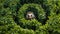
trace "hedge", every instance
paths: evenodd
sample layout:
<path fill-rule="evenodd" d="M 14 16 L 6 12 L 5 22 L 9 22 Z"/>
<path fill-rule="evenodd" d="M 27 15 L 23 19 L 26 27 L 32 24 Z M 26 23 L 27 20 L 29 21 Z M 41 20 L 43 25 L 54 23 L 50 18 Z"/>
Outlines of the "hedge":
<path fill-rule="evenodd" d="M 0 0 L 0 34 L 60 34 L 60 0 Z M 26 17 L 26 12 L 29 12 L 27 11 L 32 11 L 34 13 L 36 18 L 31 20 L 27 20 Z"/>
<path fill-rule="evenodd" d="M 35 8 L 37 11 L 35 12 L 32 10 L 32 12 L 34 12 L 35 13 L 35 15 L 38 15 L 38 17 L 35 18 L 38 18 L 39 21 L 45 19 L 46 17 L 45 17 L 45 13 L 41 6 L 37 4 L 25 4 L 19 9 L 19 11 L 18 11 L 18 18 L 19 18 L 19 22 L 22 19 L 22 20 L 26 20 L 24 15 L 26 14 L 26 12 L 28 12 L 30 7 Z M 31 10 L 31 9 L 30 10 Z M 28 11 L 27 10 L 28 10 Z"/>
<path fill-rule="evenodd" d="M 47 22 L 48 26 L 48 30 L 52 32 L 52 33 L 50 34 L 55 33 L 53 34 L 60 33 L 60 14 L 58 15 L 56 15 L 50 16 L 48 21 Z"/>

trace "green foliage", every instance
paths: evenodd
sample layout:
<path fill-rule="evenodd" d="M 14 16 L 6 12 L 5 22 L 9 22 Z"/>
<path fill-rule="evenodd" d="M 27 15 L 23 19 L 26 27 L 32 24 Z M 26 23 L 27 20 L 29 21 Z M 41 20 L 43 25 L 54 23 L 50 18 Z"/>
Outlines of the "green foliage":
<path fill-rule="evenodd" d="M 60 34 L 60 0 L 0 0 L 0 34 Z M 31 11 L 35 14 L 36 18 L 31 20 L 27 20 L 26 17 L 26 13 L 29 11 Z"/>
<path fill-rule="evenodd" d="M 23 20 L 21 19 L 26 20 L 25 18 L 24 14 L 25 15 L 27 9 L 28 11 L 29 6 L 30 7 L 37 9 L 37 11 L 31 11 L 34 12 L 36 14 L 37 14 L 38 17 L 37 17 L 39 21 L 40 21 L 46 18 L 45 16 L 45 12 L 44 11 L 41 7 L 40 5 L 36 4 L 25 4 L 19 9 L 18 14 L 19 21 Z M 31 9 L 30 8 L 30 10 L 31 10 Z M 26 21 L 26 22 L 27 22 L 28 21 Z"/>
<path fill-rule="evenodd" d="M 60 14 L 58 15 L 56 15 L 50 16 L 48 21 L 47 22 L 49 30 L 50 31 L 53 33 L 56 32 L 56 33 L 60 33 Z"/>

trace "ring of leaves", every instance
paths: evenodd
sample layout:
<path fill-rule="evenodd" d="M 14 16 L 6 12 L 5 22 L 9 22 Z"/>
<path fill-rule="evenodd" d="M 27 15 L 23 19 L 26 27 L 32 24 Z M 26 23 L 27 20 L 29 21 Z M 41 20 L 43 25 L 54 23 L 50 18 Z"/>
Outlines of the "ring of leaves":
<path fill-rule="evenodd" d="M 35 19 L 32 19 L 32 20 L 27 20 L 27 19 L 25 19 L 24 14 L 25 14 L 27 9 L 28 9 L 28 7 L 34 7 L 35 9 L 37 9 L 37 12 L 38 12 L 38 17 L 37 17 L 39 20 L 42 20 L 45 19 L 45 13 L 43 9 L 40 5 L 37 4 L 33 4 L 33 3 L 32 4 L 25 4 L 19 9 L 18 14 L 17 13 L 18 21 L 19 21 L 19 25 L 24 28 L 33 29 L 36 30 L 40 26 L 42 25 L 41 22 L 38 21 L 38 20 Z M 32 28 L 32 27 L 34 27 Z M 35 29 L 34 29 L 35 28 Z"/>

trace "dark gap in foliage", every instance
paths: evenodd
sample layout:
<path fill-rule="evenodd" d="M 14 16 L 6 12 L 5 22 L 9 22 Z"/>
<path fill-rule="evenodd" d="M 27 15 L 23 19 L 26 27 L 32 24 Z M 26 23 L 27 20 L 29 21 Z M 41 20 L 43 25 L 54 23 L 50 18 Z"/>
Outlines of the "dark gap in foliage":
<path fill-rule="evenodd" d="M 18 2 L 17 5 L 16 10 L 16 14 L 18 14 L 19 8 L 20 10 L 21 4 L 20 6 Z"/>
<path fill-rule="evenodd" d="M 32 26 L 32 28 L 31 29 L 35 31 L 36 30 L 36 26 Z"/>
<path fill-rule="evenodd" d="M 5 8 L 9 7 L 8 4 L 5 3 L 4 5 L 4 9 Z"/>
<path fill-rule="evenodd" d="M 24 4 L 34 3 L 37 4 L 40 4 L 44 1 L 42 0 L 22 0 L 19 2 L 23 5 Z"/>
<path fill-rule="evenodd" d="M 0 26 L 3 26 L 5 24 L 0 24 Z"/>
<path fill-rule="evenodd" d="M 5 1 L 3 7 L 5 8 L 9 7 L 9 4 L 10 0 L 9 1 Z"/>
<path fill-rule="evenodd" d="M 24 29 L 29 29 L 36 30 L 35 27 L 27 24 L 26 25 L 21 22 L 17 25 L 21 25 L 19 26 L 22 27 Z"/>
<path fill-rule="evenodd" d="M 3 30 L 0 34 L 4 34 L 6 33 L 3 33 Z"/>
<path fill-rule="evenodd" d="M 19 24 L 19 20 L 18 22 L 19 18 L 17 16 L 13 16 L 13 19 L 18 26 Z"/>
<path fill-rule="evenodd" d="M 60 14 L 60 9 L 57 9 L 56 12 L 56 14 Z"/>
<path fill-rule="evenodd" d="M 54 4 L 58 6 L 58 2 L 60 1 L 52 1 L 52 4 Z"/>
<path fill-rule="evenodd" d="M 13 8 L 11 5 L 10 9 L 12 10 L 13 21 L 14 20 L 17 25 L 19 25 L 19 20 L 18 22 L 19 18 L 17 16 L 19 10 L 21 6 L 20 3 L 17 3 L 15 7 L 13 3 L 12 6 L 13 4 Z M 14 1 L 15 0 L 13 0 L 13 1 Z M 20 1 L 19 0 L 19 2 L 20 2 Z"/>
<path fill-rule="evenodd" d="M 13 19 L 18 26 L 19 24 L 22 28 L 26 27 L 22 25 L 24 24 L 20 22 L 18 17 L 17 16 L 19 10 L 22 5 L 19 4 L 21 3 L 17 3 L 16 9 L 15 13 L 16 11 L 16 15 L 13 15 Z"/>
<path fill-rule="evenodd" d="M 10 31 L 12 27 L 12 29 L 15 27 L 11 26 L 8 26 L 7 29 L 9 31 Z"/>
<path fill-rule="evenodd" d="M 3 16 L 6 16 L 6 12 L 4 11 L 3 10 L 0 14 Z"/>
<path fill-rule="evenodd" d="M 45 22 L 50 19 L 47 17 L 50 16 L 50 12 L 48 8 L 50 7 L 45 5 L 46 4 L 41 4 L 42 7 L 46 13 L 45 17 L 46 15 L 46 17 L 43 22 L 43 25 L 47 23 Z"/>
<path fill-rule="evenodd" d="M 16 15 L 13 15 L 13 19 L 17 24 L 18 26 L 19 24 L 19 20 L 18 22 L 19 18 L 17 16 L 20 6 L 18 2 L 17 4 L 16 9 L 15 13 L 16 11 Z"/>
<path fill-rule="evenodd" d="M 49 31 L 48 30 L 49 34 L 52 34 L 53 31 Z"/>
<path fill-rule="evenodd" d="M 60 34 L 59 32 L 55 31 L 53 33 L 53 29 L 52 31 L 48 31 L 49 33 L 50 34 Z"/>
<path fill-rule="evenodd" d="M 56 2 L 57 7 L 58 5 L 58 3 Z"/>
<path fill-rule="evenodd" d="M 36 30 L 36 26 L 28 25 L 29 24 L 24 25 L 24 24 L 20 22 L 21 23 L 19 23 L 22 28 L 27 29 L 31 29 L 35 31 Z"/>
<path fill-rule="evenodd" d="M 13 15 L 13 19 L 18 26 L 19 24 L 19 22 L 18 19 L 19 21 L 18 17 L 14 16 Z"/>
<path fill-rule="evenodd" d="M 56 32 L 51 32 L 54 34 L 60 34 L 60 32 L 54 31 Z"/>

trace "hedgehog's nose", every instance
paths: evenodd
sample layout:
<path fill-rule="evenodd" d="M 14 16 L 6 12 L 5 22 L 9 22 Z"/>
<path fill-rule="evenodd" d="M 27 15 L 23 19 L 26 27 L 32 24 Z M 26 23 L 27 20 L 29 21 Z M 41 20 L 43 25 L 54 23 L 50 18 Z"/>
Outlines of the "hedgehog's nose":
<path fill-rule="evenodd" d="M 29 18 L 32 18 L 32 15 L 28 15 Z"/>

